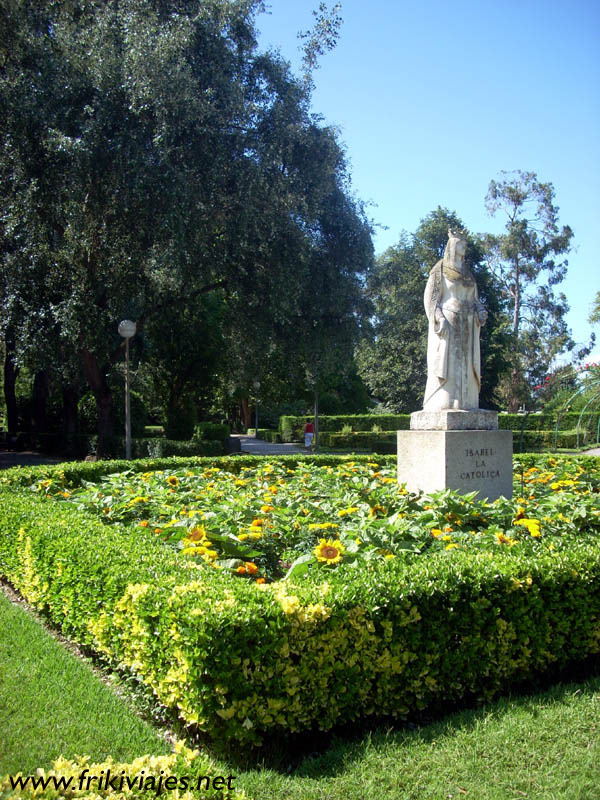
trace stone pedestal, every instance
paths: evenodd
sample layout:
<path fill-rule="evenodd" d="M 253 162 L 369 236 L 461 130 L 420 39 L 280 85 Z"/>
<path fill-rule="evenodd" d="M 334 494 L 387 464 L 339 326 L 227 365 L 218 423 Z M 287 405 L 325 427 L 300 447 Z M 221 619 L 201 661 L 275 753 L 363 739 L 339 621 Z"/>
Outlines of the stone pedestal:
<path fill-rule="evenodd" d="M 483 409 L 461 410 L 448 409 L 437 411 L 418 411 L 411 414 L 410 430 L 498 430 L 498 412 Z"/>
<path fill-rule="evenodd" d="M 512 497 L 512 432 L 503 430 L 428 429 L 430 430 L 397 431 L 398 483 L 404 483 L 409 491 L 421 490 L 427 493 L 448 489 L 466 493 L 478 491 L 480 499 L 493 500 L 501 496 Z M 495 412 L 416 412 L 420 414 L 495 414 Z M 457 423 L 460 418 L 452 416 Z"/>

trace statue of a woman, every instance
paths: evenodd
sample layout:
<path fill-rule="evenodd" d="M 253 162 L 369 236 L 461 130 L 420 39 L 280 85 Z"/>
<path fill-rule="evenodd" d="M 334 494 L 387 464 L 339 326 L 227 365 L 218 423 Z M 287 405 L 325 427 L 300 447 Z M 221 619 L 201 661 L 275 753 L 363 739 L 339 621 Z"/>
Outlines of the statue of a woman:
<path fill-rule="evenodd" d="M 479 299 L 474 276 L 465 264 L 466 239 L 464 234 L 448 229 L 449 238 L 443 258 L 431 270 L 425 291 L 424 302 L 429 324 L 427 359 L 428 374 L 423 409 L 427 411 L 479 409 L 480 373 L 480 355 L 479 330 L 487 318 L 487 312 Z"/>

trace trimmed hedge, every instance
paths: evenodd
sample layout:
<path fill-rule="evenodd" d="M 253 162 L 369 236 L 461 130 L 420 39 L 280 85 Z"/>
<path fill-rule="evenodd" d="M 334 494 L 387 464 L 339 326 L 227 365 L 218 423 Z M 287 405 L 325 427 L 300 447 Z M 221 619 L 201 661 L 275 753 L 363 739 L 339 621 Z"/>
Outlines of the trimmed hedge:
<path fill-rule="evenodd" d="M 0 490 L 0 572 L 68 634 L 134 670 L 154 691 L 158 699 L 216 739 L 258 743 L 265 732 L 282 734 L 317 727 L 324 729 L 373 714 L 404 718 L 413 711 L 474 695 L 489 697 L 515 681 L 600 651 L 600 549 L 592 536 L 563 538 L 556 550 L 537 556 L 501 550 L 496 553 L 453 550 L 430 556 L 374 562 L 364 568 L 341 567 L 322 580 L 322 571 L 298 581 L 259 586 L 186 559 L 139 527 L 103 524 L 98 518 L 71 506 L 11 486 L 12 480 L 22 485 L 25 469 L 9 471 Z M 65 477 L 90 479 L 90 467 L 114 473 L 117 464 L 63 465 Z M 60 474 L 56 468 L 28 470 L 31 482 Z M 231 465 L 236 470 L 253 458 L 213 460 L 215 466 Z M 146 471 L 150 462 L 133 462 L 134 468 Z M 339 458 L 312 459 L 322 463 L 339 463 Z M 301 462 L 303 457 L 290 457 L 285 463 Z M 180 461 L 181 468 L 199 462 Z"/>
<path fill-rule="evenodd" d="M 328 447 L 347 450 L 351 450 L 355 448 L 368 450 L 375 453 L 391 454 L 396 453 L 397 445 L 396 431 L 383 431 L 379 432 L 365 431 L 358 431 L 347 434 L 345 433 L 333 433 L 325 432 L 320 438 L 320 445 L 324 447 Z"/>
<path fill-rule="evenodd" d="M 344 426 L 350 425 L 353 432 L 372 431 L 374 425 L 382 431 L 408 430 L 410 426 L 410 414 L 384 415 L 372 415 L 355 415 L 319 416 L 319 436 L 324 432 L 341 432 Z M 552 437 L 556 428 L 557 415 L 529 414 L 512 414 L 500 413 L 498 418 L 499 428 L 521 433 L 521 430 L 547 433 L 552 432 Z M 305 422 L 315 420 L 310 416 L 281 416 L 279 423 L 279 432 L 283 442 L 301 441 Z M 560 432 L 576 430 L 579 417 L 578 412 L 568 412 L 560 416 Z M 596 412 L 583 415 L 582 428 L 596 430 L 599 414 Z M 324 441 L 320 442 L 325 446 Z"/>
<path fill-rule="evenodd" d="M 270 429 L 258 428 L 258 438 L 271 443 L 277 443 L 281 442 L 281 438 L 278 431 Z M 248 436 L 254 436 L 256 429 L 254 428 L 248 428 L 247 433 Z"/>
<path fill-rule="evenodd" d="M 222 453 L 226 452 L 227 444 L 230 434 L 230 429 L 227 424 L 223 424 L 208 422 L 203 422 L 195 424 L 194 433 L 192 437 L 192 442 L 220 441 L 222 445 Z M 204 454 L 209 455 L 209 453 Z"/>
<path fill-rule="evenodd" d="M 193 440 L 189 442 L 162 438 L 132 439 L 132 455 L 133 459 L 146 458 L 159 458 L 173 456 L 203 456 L 220 455 L 224 453 L 223 443 L 219 441 L 197 441 Z"/>
<path fill-rule="evenodd" d="M 349 433 L 324 432 L 320 437 L 320 445 L 327 448 L 349 450 L 357 449 L 386 454 L 396 453 L 396 431 L 382 431 L 378 432 L 366 431 L 357 431 Z M 554 431 L 513 431 L 513 447 L 515 452 L 537 451 L 554 447 L 555 437 Z M 571 431 L 559 433 L 557 442 L 558 448 L 571 449 L 576 447 L 577 439 L 576 432 Z"/>
<path fill-rule="evenodd" d="M 383 431 L 408 430 L 410 426 L 410 414 L 390 415 L 374 415 L 319 415 L 319 437 L 325 432 L 341 432 L 345 425 L 350 425 L 354 431 L 371 431 L 375 424 Z M 304 425 L 309 421 L 314 422 L 314 416 L 307 415 L 299 417 L 289 416 L 281 416 L 279 422 L 279 433 L 283 442 L 301 441 L 303 437 Z"/>

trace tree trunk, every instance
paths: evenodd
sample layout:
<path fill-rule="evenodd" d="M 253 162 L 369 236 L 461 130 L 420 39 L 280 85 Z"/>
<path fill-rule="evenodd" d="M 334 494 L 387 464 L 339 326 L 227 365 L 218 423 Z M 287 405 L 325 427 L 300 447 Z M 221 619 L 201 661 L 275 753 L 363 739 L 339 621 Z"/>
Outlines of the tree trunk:
<path fill-rule="evenodd" d="M 8 432 L 12 435 L 16 435 L 18 428 L 18 415 L 15 389 L 17 376 L 19 371 L 15 364 L 14 358 L 15 350 L 15 345 L 14 336 L 12 330 L 8 329 L 5 336 L 5 347 L 6 351 L 5 355 L 4 372 L 4 394 L 7 412 L 7 424 Z"/>
<path fill-rule="evenodd" d="M 48 375 L 46 370 L 40 370 L 35 373 L 32 390 L 32 419 L 33 423 L 32 428 L 34 433 L 42 434 L 47 432 L 46 407 L 49 393 L 48 382 Z"/>
<path fill-rule="evenodd" d="M 241 414 L 243 425 L 246 431 L 252 426 L 250 406 L 248 398 L 244 397 L 240 400 L 240 406 Z"/>
<path fill-rule="evenodd" d="M 82 352 L 84 368 L 87 380 L 95 398 L 97 415 L 97 428 L 98 438 L 96 454 L 99 459 L 111 456 L 111 439 L 113 435 L 113 403 L 112 392 L 106 378 L 107 366 L 101 367 L 98 363 L 96 356 L 88 350 L 84 348 Z"/>
<path fill-rule="evenodd" d="M 519 393 L 521 378 L 519 369 L 516 367 L 511 370 L 511 376 L 510 380 L 511 384 L 508 407 L 508 413 L 516 413 L 519 408 Z"/>
<path fill-rule="evenodd" d="M 515 365 L 511 372 L 511 382 L 508 409 L 508 413 L 517 413 L 520 404 L 520 400 L 522 379 L 520 367 L 519 336 L 521 295 L 520 276 L 520 265 L 517 257 L 514 266 L 514 282 L 513 297 L 514 301 L 513 320 L 512 324 L 513 328 L 513 340 L 514 348 L 513 357 L 515 360 Z"/>
<path fill-rule="evenodd" d="M 78 436 L 79 431 L 78 416 L 78 408 L 79 392 L 77 387 L 73 385 L 62 386 L 63 416 L 63 429 L 65 440 L 66 452 L 70 455 L 87 455 L 79 445 Z"/>

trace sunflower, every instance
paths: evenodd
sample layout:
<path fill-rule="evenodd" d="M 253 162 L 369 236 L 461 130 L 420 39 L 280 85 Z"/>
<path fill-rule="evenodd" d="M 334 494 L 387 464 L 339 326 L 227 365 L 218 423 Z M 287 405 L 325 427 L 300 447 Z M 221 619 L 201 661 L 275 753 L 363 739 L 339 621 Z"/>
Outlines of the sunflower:
<path fill-rule="evenodd" d="M 520 525 L 526 528 L 529 532 L 532 537 L 537 538 L 541 536 L 540 529 L 540 520 L 524 518 L 513 521 L 513 525 Z"/>
<path fill-rule="evenodd" d="M 345 548 L 339 540 L 329 540 L 321 539 L 319 544 L 313 551 L 318 561 L 331 564 L 338 563 L 341 561 Z"/>
<path fill-rule="evenodd" d="M 177 477 L 175 476 L 171 476 L 167 478 L 167 482 L 170 486 L 174 487 L 178 485 L 179 481 Z"/>
<path fill-rule="evenodd" d="M 191 541 L 196 542 L 200 541 L 206 538 L 206 532 L 204 526 L 200 525 L 201 526 L 196 526 L 190 530 L 188 534 L 187 539 Z"/>

